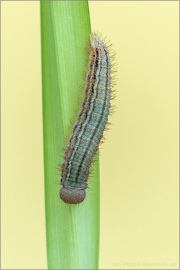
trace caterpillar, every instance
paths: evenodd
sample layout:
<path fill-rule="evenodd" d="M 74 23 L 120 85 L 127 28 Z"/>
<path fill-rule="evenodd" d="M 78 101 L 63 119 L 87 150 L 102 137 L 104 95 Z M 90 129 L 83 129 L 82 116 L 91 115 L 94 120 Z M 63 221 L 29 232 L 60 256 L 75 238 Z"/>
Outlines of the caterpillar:
<path fill-rule="evenodd" d="M 100 141 L 106 126 L 111 105 L 110 103 L 112 90 L 111 89 L 111 59 L 109 49 L 97 34 L 90 34 L 90 43 L 88 47 L 89 53 L 88 71 L 86 77 L 86 85 L 84 89 L 84 98 L 82 102 L 82 107 L 77 117 L 77 120 L 72 129 L 72 133 L 67 143 L 64 156 L 64 162 L 61 169 L 61 183 L 62 187 L 59 193 L 60 197 L 65 203 L 72 204 L 79 204 L 85 199 L 86 195 L 87 182 L 91 165 L 95 154 L 98 149 Z"/>

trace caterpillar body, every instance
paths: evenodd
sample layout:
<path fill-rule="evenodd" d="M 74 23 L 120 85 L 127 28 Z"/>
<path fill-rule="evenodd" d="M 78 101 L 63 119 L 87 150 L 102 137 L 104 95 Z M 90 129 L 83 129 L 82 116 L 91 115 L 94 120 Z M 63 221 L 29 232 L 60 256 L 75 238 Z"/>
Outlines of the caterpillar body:
<path fill-rule="evenodd" d="M 71 204 L 76 204 L 80 203 L 85 199 L 86 195 L 87 182 L 92 161 L 97 150 L 106 125 L 108 121 L 108 117 L 110 108 L 111 90 L 111 61 L 108 48 L 97 34 L 91 34 L 90 38 L 89 53 L 89 62 L 88 66 L 89 68 L 86 77 L 86 85 L 84 89 L 84 97 L 81 110 L 78 115 L 77 120 L 72 129 L 72 134 L 69 139 L 67 145 L 64 156 L 64 162 L 62 166 L 61 181 L 62 187 L 59 194 L 61 199 L 66 203 Z"/>

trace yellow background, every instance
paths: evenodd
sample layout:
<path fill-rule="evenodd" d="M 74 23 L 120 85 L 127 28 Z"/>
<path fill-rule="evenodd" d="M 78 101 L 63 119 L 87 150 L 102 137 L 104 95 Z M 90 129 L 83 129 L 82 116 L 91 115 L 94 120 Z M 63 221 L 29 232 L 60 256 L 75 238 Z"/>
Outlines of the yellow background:
<path fill-rule="evenodd" d="M 118 64 L 117 85 L 116 111 L 110 120 L 113 124 L 106 136 L 106 141 L 101 152 L 101 221 L 100 268 L 123 269 L 178 269 L 178 58 L 178 2 L 164 1 L 143 1 L 136 2 L 128 1 L 110 2 L 102 1 L 98 2 L 94 1 L 89 3 L 91 18 L 92 30 L 99 31 L 112 42 Z M 42 127 L 41 86 L 40 33 L 39 2 L 16 2 L 2 2 L 2 268 L 9 269 L 38 269 L 46 268 L 44 197 Z"/>

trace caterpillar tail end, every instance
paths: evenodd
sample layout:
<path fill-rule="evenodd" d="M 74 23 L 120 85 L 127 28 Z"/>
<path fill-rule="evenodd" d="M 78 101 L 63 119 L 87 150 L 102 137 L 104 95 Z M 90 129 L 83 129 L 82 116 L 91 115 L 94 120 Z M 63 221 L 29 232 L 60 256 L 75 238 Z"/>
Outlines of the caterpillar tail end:
<path fill-rule="evenodd" d="M 82 202 L 85 198 L 86 197 L 86 193 L 84 189 L 77 189 L 73 190 L 62 187 L 59 194 L 61 199 L 62 199 L 62 201 L 68 204 L 78 204 Z"/>

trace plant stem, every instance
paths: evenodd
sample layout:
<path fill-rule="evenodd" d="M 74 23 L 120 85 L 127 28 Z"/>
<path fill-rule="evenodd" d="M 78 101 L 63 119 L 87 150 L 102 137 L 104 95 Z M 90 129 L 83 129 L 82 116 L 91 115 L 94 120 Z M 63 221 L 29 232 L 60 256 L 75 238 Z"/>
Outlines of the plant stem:
<path fill-rule="evenodd" d="M 59 199 L 60 181 L 57 166 L 63 162 L 63 149 L 66 145 L 66 141 L 65 136 L 70 135 L 71 130 L 70 123 L 75 121 L 76 117 L 75 109 L 78 109 L 78 99 L 82 99 L 82 91 L 80 87 L 83 83 L 83 72 L 87 71 L 87 64 L 88 56 L 85 49 L 89 41 L 90 29 L 89 9 L 87 1 L 41 1 L 41 28 L 42 50 L 42 77 L 43 99 L 43 124 L 44 146 L 45 198 L 46 222 L 47 255 L 48 265 L 49 269 L 98 269 L 99 241 L 99 161 L 95 162 L 93 166 L 93 174 L 88 183 L 90 188 L 87 192 L 87 196 L 84 202 L 79 205 L 71 205 L 65 204 Z"/>

